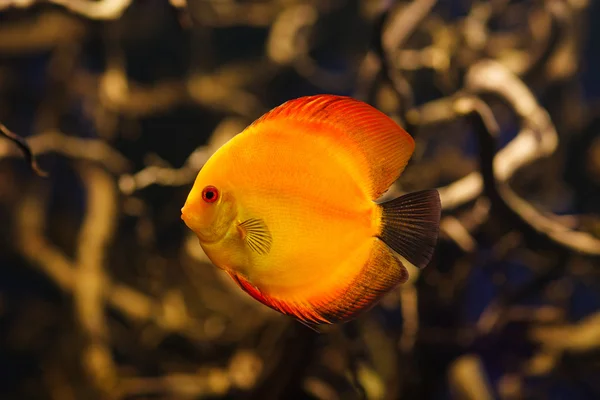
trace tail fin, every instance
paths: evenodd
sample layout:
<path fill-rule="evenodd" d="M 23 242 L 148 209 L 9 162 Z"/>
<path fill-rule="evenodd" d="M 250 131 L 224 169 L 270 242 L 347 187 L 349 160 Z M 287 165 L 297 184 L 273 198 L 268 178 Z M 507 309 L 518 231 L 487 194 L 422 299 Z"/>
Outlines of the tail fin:
<path fill-rule="evenodd" d="M 437 190 L 426 190 L 407 194 L 382 204 L 383 211 L 382 218 L 382 230 L 379 238 L 396 252 L 418 268 L 423 268 L 431 261 L 438 238 L 441 209 L 440 199 Z"/>

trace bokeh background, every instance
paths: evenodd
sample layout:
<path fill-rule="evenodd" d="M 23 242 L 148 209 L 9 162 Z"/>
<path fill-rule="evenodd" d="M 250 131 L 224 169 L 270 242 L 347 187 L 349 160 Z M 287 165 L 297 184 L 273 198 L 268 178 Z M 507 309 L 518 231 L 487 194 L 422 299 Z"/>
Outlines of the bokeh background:
<path fill-rule="evenodd" d="M 16 144 L 0 136 L 0 399 L 596 399 L 600 398 L 600 14 L 600 2 L 588 0 L 483 1 L 299 0 L 49 0 L 0 0 L 0 123 L 27 140 L 47 178 L 34 174 Z M 440 241 L 432 263 L 358 320 L 318 334 L 250 299 L 208 262 L 196 239 L 180 220 L 180 209 L 199 169 L 214 150 L 267 110 L 291 98 L 320 93 L 352 95 L 391 115 L 414 136 L 418 145 L 413 160 L 387 196 L 433 187 L 439 188 L 443 206 Z"/>

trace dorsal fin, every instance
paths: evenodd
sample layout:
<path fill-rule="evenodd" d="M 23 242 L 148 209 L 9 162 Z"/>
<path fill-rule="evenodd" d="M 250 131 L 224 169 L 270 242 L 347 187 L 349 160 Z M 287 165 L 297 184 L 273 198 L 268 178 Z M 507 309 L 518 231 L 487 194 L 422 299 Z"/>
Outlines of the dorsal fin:
<path fill-rule="evenodd" d="M 413 138 L 389 117 L 369 104 L 345 96 L 325 95 L 318 95 L 298 98 L 284 103 L 268 112 L 248 127 L 249 132 L 260 132 L 260 126 L 276 121 L 294 121 L 309 124 L 303 133 L 329 136 L 339 144 L 339 151 L 345 150 L 367 170 L 371 181 L 370 192 L 372 199 L 378 199 L 399 176 L 408 162 L 414 150 L 415 144 Z"/>

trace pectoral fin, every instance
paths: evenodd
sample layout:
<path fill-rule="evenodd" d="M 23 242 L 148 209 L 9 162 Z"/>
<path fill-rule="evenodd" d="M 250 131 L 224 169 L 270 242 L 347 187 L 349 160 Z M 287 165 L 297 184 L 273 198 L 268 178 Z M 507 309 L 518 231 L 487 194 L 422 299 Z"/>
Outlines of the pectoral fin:
<path fill-rule="evenodd" d="M 242 238 L 248 247 L 253 251 L 261 255 L 265 255 L 270 252 L 272 244 L 272 237 L 270 232 L 264 221 L 261 219 L 252 218 L 239 223 L 238 224 L 238 230 L 240 233 Z"/>

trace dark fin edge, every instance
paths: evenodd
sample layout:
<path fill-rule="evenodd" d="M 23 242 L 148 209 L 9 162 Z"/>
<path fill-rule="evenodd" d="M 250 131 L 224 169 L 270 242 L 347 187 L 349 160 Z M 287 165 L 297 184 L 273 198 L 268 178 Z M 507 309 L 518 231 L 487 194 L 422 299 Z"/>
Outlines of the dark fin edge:
<path fill-rule="evenodd" d="M 382 230 L 379 237 L 393 250 L 418 268 L 424 268 L 431 261 L 438 239 L 441 214 L 441 204 L 438 191 L 433 189 L 410 193 L 380 205 L 383 209 L 382 218 Z"/>
<path fill-rule="evenodd" d="M 318 334 L 322 334 L 324 333 L 321 329 L 317 324 L 305 321 L 302 320 L 297 318 L 291 317 L 292 318 L 303 325 L 307 328 Z"/>

